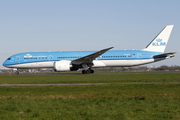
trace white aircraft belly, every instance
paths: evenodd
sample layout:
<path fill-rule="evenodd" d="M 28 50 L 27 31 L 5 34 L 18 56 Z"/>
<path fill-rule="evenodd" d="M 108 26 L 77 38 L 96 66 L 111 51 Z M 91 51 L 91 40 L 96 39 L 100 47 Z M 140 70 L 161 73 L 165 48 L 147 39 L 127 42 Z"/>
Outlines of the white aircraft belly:
<path fill-rule="evenodd" d="M 95 63 L 93 67 L 106 67 L 104 66 L 109 67 L 127 67 L 139 65 L 143 64 L 150 63 L 154 62 L 154 59 L 143 59 L 145 60 L 140 59 L 142 60 L 96 60 L 92 62 Z"/>
<path fill-rule="evenodd" d="M 49 62 L 39 62 L 27 63 L 21 64 L 11 65 L 7 67 L 14 68 L 25 68 L 23 69 L 28 68 L 53 68 L 53 63 L 55 62 L 51 61 L 47 61 Z"/>

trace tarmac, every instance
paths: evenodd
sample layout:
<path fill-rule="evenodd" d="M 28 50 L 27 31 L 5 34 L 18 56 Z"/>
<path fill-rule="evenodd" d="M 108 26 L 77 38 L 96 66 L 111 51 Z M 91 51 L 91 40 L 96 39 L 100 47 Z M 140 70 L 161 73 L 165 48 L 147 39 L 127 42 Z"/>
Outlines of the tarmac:
<path fill-rule="evenodd" d="M 117 75 L 132 74 L 180 74 L 180 72 L 172 72 L 166 71 L 168 72 L 97 72 L 93 74 L 82 74 L 77 72 L 71 73 L 73 72 L 67 73 L 69 72 L 63 73 L 65 72 L 53 73 L 21 73 L 17 76 L 28 76 L 33 75 L 31 76 L 42 75 Z M 7 76 L 11 75 L 12 76 L 16 76 L 15 73 L 12 73 L 8 74 L 0 74 L 0 76 Z"/>
<path fill-rule="evenodd" d="M 64 84 L 0 84 L 0 86 L 10 86 L 8 87 L 17 86 L 83 86 L 94 85 L 98 85 L 115 84 L 167 84 L 165 83 L 172 84 L 180 84 L 180 82 L 128 82 L 126 83 L 80 83 Z M 128 74 L 180 74 L 180 72 L 110 72 L 112 73 L 108 72 L 107 73 L 105 72 L 98 72 L 94 74 L 97 75 L 119 75 L 123 74 L 121 75 Z M 29 75 L 27 76 L 34 75 L 84 75 L 84 74 L 76 73 L 40 73 L 32 74 L 28 74 L 22 73 L 24 74 L 18 74 L 21 76 L 25 76 Z M 12 74 L 0 74 L 0 76 L 10 76 L 8 75 L 16 76 L 13 72 Z M 85 74 L 85 75 L 89 75 L 87 74 Z M 92 73 L 91 75 L 93 75 Z"/>
<path fill-rule="evenodd" d="M 96 85 L 100 85 L 115 84 L 168 84 L 166 83 L 173 84 L 180 84 L 180 82 L 130 82 L 126 83 L 82 83 L 68 84 L 0 84 L 1 88 L 3 86 L 8 86 L 6 87 L 10 86 L 8 87 L 17 86 L 81 86 Z"/>

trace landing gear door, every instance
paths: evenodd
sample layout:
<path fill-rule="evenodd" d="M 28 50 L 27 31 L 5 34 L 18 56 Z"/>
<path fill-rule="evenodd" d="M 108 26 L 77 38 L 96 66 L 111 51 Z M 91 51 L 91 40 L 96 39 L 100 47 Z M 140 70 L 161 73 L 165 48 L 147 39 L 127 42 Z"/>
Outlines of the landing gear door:
<path fill-rule="evenodd" d="M 15 61 L 16 63 L 20 63 L 20 56 L 16 56 Z"/>

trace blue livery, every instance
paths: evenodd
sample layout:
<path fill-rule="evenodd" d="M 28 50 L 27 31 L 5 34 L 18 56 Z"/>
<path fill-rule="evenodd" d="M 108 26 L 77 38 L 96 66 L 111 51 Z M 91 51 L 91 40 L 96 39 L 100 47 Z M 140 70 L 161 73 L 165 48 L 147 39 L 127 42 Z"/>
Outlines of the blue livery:
<path fill-rule="evenodd" d="M 145 49 L 139 50 L 109 50 L 113 48 L 114 47 L 112 47 L 98 51 L 64 51 L 58 52 L 60 51 L 54 52 L 29 52 L 16 54 L 9 57 L 3 64 L 5 67 L 17 69 L 16 74 L 19 74 L 18 69 L 24 69 L 45 68 L 53 68 L 55 72 L 56 71 L 76 71 L 82 69 L 82 73 L 85 74 L 94 73 L 93 69 L 91 68 L 98 67 L 128 67 L 146 64 L 155 62 L 173 57 L 174 57 L 175 52 L 168 53 L 164 53 L 171 32 L 173 27 L 173 25 L 169 25 L 164 28 L 147 46 Z"/>

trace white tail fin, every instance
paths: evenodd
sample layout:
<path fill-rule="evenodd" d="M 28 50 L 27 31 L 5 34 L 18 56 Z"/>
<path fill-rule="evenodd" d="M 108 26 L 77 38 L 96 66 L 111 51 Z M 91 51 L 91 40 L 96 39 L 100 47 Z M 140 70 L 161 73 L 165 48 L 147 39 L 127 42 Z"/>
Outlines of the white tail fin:
<path fill-rule="evenodd" d="M 168 26 L 167 26 L 153 39 L 147 46 L 144 50 L 150 51 L 163 52 L 164 52 L 168 42 L 169 37 L 171 33 L 173 26 L 174 25 L 170 25 Z"/>

